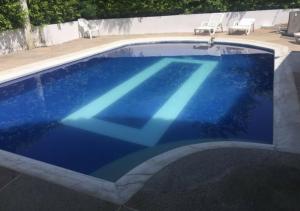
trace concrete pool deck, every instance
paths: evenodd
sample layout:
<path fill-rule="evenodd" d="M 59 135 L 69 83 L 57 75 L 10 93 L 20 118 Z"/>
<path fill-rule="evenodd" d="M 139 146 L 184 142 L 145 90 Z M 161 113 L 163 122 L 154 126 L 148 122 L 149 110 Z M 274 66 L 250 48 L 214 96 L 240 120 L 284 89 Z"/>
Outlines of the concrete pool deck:
<path fill-rule="evenodd" d="M 21 51 L 8 55 L 4 56 L 0 56 L 0 71 L 9 69 L 43 60 L 60 56 L 91 48 L 97 46 L 107 44 L 116 41 L 127 39 L 145 38 L 152 37 L 185 37 L 193 36 L 193 34 L 185 33 L 179 33 L 175 34 L 157 34 L 135 35 L 110 36 L 98 37 L 91 40 L 89 39 L 80 39 L 69 42 L 59 45 L 48 47 L 38 48 L 28 51 Z M 273 30 L 266 30 L 262 29 L 256 31 L 248 36 L 242 35 L 228 35 L 225 33 L 217 33 L 215 38 L 234 38 L 248 40 L 266 41 L 267 42 L 284 45 L 288 47 L 292 51 L 300 51 L 300 45 L 294 43 L 294 39 L 292 38 L 282 37 Z M 209 37 L 207 36 L 198 35 L 194 37 Z"/>
<path fill-rule="evenodd" d="M 250 40 L 265 41 L 277 44 L 288 46 L 291 52 L 278 67 L 275 76 L 275 85 L 274 96 L 276 101 L 281 103 L 275 104 L 274 113 L 278 112 L 274 120 L 277 126 L 274 132 L 274 141 L 279 150 L 293 152 L 300 152 L 300 146 L 298 138 L 300 137 L 299 126 L 300 128 L 299 107 L 299 99 L 295 90 L 299 84 L 297 81 L 299 69 L 299 59 L 300 46 L 295 44 L 289 39 L 279 37 L 279 35 L 269 30 L 260 30 L 248 36 L 228 36 L 231 38 Z M 39 61 L 71 53 L 96 46 L 105 44 L 123 39 L 134 39 L 138 38 L 168 36 L 176 37 L 191 36 L 191 34 L 171 34 L 166 35 L 154 35 L 132 36 L 119 36 L 103 37 L 90 40 L 81 39 L 61 45 L 47 48 L 33 49 L 35 50 L 21 52 L 6 56 L 0 57 L 0 77 L 2 72 L 6 72 L 8 69 L 18 67 Z M 8 201 L 4 198 L 1 199 L 1 190 L 5 190 L 18 181 L 23 184 L 27 177 L 34 181 L 41 181 L 27 176 L 22 176 L 18 173 L 15 174 L 20 175 L 16 177 L 10 176 L 14 179 L 4 179 L 9 182 L 0 190 L 0 200 Z M 108 204 L 113 209 L 119 209 L 119 206 L 108 203 L 100 203 L 101 200 L 94 199 L 102 205 L 96 204 L 99 207 L 79 209 L 73 207 L 72 210 L 98 210 L 110 210 L 110 208 L 99 208 Z M 70 201 L 80 201 L 81 195 L 80 194 L 56 185 L 52 185 L 46 182 L 41 183 L 46 183 L 51 187 L 61 188 L 65 190 L 68 197 L 72 197 L 73 194 L 79 194 L 75 200 Z M 143 207 L 135 206 L 129 199 L 127 206 L 142 210 L 148 210 Z M 36 206 L 40 206 L 37 210 L 47 210 L 47 208 L 37 203 Z M 229 35 L 217 34 L 217 38 L 225 38 Z M 43 200 L 47 201 L 47 197 L 52 198 L 45 193 Z M 69 206 L 79 206 L 78 204 L 69 202 Z M 9 210 L 9 207 L 14 205 L 8 204 L 5 210 Z M 149 210 L 157 210 L 158 208 L 154 209 L 149 206 Z M 84 200 L 94 200 L 92 197 Z M 276 155 L 282 153 L 274 151 Z M 125 207 L 120 207 L 121 210 L 126 209 Z M 139 192 L 132 198 L 135 199 Z M 14 191 L 20 190 L 15 187 Z M 57 200 L 53 200 L 54 205 L 55 204 Z M 147 188 L 148 181 L 144 188 Z M 58 205 L 63 207 L 68 205 Z M 32 185 L 27 187 L 29 190 Z M 175 163 L 170 165 L 176 165 L 177 161 Z M 32 186 L 40 186 L 39 182 L 37 182 L 39 185 Z M 37 190 L 36 194 L 40 193 Z"/>
<path fill-rule="evenodd" d="M 233 211 L 243 210 L 247 211 L 258 210 L 270 210 L 274 211 L 281 210 L 299 210 L 300 204 L 300 155 L 266 150 L 230 148 L 226 149 L 215 149 L 193 154 L 176 161 L 162 170 L 151 178 L 138 193 L 136 193 L 125 205 L 118 205 L 57 185 L 7 169 L 0 168 L 0 210 L 7 211 L 82 211 L 153 211 L 168 210 L 172 211 L 199 210 L 214 210 L 219 211 L 228 210 Z"/>

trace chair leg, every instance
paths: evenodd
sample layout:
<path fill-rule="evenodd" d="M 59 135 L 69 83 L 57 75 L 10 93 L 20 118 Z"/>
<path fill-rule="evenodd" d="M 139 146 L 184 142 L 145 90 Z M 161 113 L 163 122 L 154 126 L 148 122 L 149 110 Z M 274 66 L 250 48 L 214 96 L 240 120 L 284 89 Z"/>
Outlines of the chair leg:
<path fill-rule="evenodd" d="M 250 29 L 247 29 L 245 32 L 247 37 L 250 33 Z"/>
<path fill-rule="evenodd" d="M 214 30 L 209 30 L 210 37 L 211 36 L 215 35 L 215 30 L 213 29 Z"/>

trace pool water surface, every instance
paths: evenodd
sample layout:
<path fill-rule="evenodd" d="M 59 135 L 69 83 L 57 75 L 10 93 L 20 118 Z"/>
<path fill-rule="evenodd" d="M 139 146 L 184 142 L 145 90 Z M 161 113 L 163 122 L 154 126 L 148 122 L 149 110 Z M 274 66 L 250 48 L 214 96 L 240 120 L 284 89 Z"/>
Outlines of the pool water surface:
<path fill-rule="evenodd" d="M 2 84 L 0 88 L 0 149 L 11 152 L 82 173 L 111 181 L 115 181 L 135 166 L 156 155 L 176 147 L 188 144 L 222 140 L 235 140 L 271 144 L 273 140 L 273 85 L 274 55 L 271 51 L 244 46 L 217 44 L 210 48 L 198 43 L 189 42 L 185 43 L 167 43 L 145 44 L 126 46 L 32 75 L 25 78 Z"/>

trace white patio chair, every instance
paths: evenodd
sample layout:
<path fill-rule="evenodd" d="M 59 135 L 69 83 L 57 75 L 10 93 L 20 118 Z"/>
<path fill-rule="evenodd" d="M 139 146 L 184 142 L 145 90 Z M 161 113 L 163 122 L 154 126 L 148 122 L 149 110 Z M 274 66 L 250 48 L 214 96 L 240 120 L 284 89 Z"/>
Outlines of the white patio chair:
<path fill-rule="evenodd" d="M 93 35 L 94 37 L 98 35 L 98 31 L 96 27 L 96 26 L 91 25 L 88 20 L 81 18 L 77 20 L 79 21 L 78 22 L 79 30 L 83 36 L 84 38 L 87 34 L 89 38 L 92 39 Z"/>
<path fill-rule="evenodd" d="M 209 19 L 209 21 L 203 21 L 200 26 L 194 29 L 194 34 L 206 32 L 208 31 L 210 35 L 214 35 L 215 34 L 217 30 L 221 30 L 223 33 L 223 29 L 222 22 L 224 17 L 224 13 L 215 13 L 217 14 L 212 14 Z"/>
<path fill-rule="evenodd" d="M 228 32 L 230 34 L 234 32 L 235 31 L 245 31 L 245 34 L 248 35 L 249 35 L 251 31 L 254 31 L 254 27 L 255 19 L 253 18 L 243 18 L 239 21 L 234 21 L 233 25 L 229 27 Z"/>
<path fill-rule="evenodd" d="M 300 32 L 296 32 L 298 33 L 294 33 L 294 35 L 296 43 L 300 44 Z"/>

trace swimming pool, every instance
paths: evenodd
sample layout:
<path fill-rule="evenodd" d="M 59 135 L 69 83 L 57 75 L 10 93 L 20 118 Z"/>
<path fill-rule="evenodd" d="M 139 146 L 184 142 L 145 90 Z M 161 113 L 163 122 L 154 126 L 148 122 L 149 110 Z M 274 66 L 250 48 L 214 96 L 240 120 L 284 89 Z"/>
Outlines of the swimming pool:
<path fill-rule="evenodd" d="M 4 150 L 110 181 L 115 181 L 138 164 L 158 154 L 176 147 L 189 144 L 220 140 L 236 140 L 271 144 L 273 137 L 273 84 L 274 56 L 272 52 L 254 47 L 218 43 L 211 48 L 196 42 L 186 42 L 184 43 L 170 43 L 142 44 L 126 46 L 54 68 L 11 82 L 2 84 L 0 91 L 0 148 Z"/>

